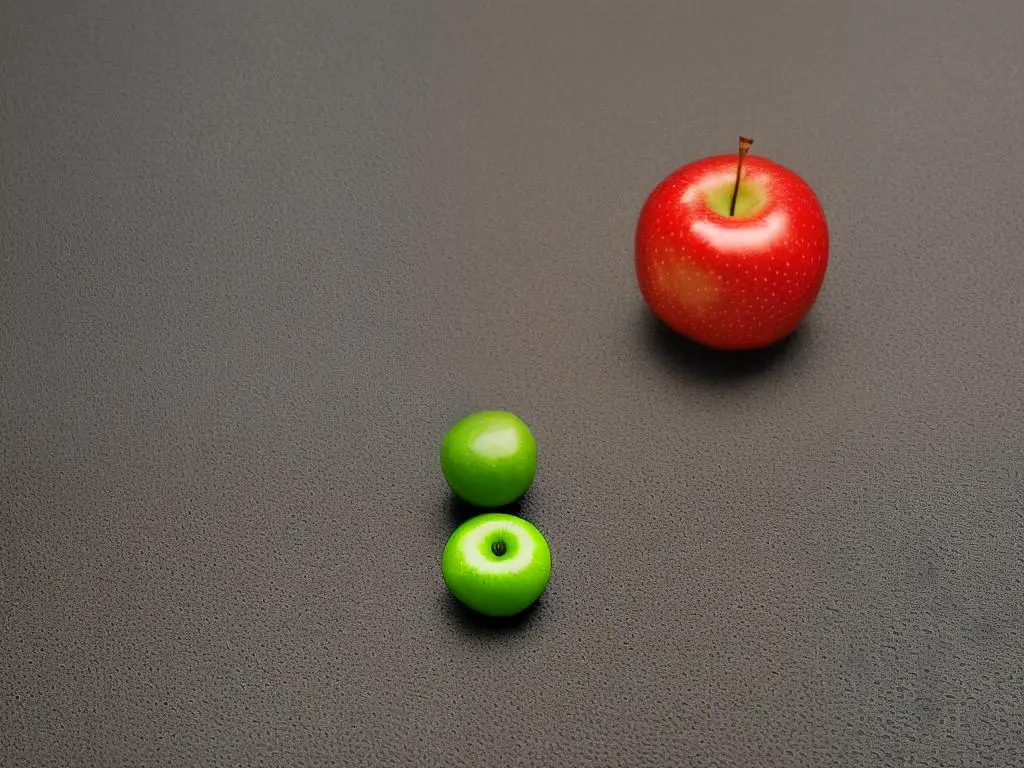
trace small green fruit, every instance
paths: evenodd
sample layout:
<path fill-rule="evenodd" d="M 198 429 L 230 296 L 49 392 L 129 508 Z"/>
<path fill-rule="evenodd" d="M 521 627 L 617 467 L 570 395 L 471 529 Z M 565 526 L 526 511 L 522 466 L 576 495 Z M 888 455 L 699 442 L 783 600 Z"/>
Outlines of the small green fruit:
<path fill-rule="evenodd" d="M 448 588 L 456 598 L 471 609 L 488 616 L 510 616 L 520 613 L 534 603 L 546 589 L 551 572 L 551 553 L 545 538 L 537 528 L 527 521 L 512 515 L 497 513 L 486 513 L 467 520 L 454 531 L 444 548 L 441 565 L 443 578 Z"/>
<path fill-rule="evenodd" d="M 518 416 L 506 411 L 489 410 L 469 415 L 459 421 L 449 429 L 442 442 L 440 456 L 442 472 L 449 486 L 455 494 L 468 503 L 481 507 L 491 508 L 509 504 L 520 498 L 532 484 L 536 473 L 537 449 L 536 442 L 529 428 Z"/>

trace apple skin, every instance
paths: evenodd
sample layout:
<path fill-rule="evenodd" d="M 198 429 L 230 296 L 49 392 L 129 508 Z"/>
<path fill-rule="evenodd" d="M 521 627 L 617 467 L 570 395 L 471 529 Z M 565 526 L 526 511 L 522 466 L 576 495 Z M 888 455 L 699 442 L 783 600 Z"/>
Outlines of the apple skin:
<path fill-rule="evenodd" d="M 829 260 L 829 233 L 825 214 L 812 188 L 794 172 L 756 154 L 745 157 L 735 216 L 727 215 L 736 175 L 737 155 L 716 155 L 683 166 L 662 180 L 649 195 L 639 215 L 635 235 L 635 273 L 644 300 L 657 317 L 673 330 L 699 344 L 722 350 L 749 350 L 769 346 L 785 338 L 797 328 L 814 305 L 824 280 Z"/>
<path fill-rule="evenodd" d="M 465 416 L 449 429 L 442 440 L 440 458 L 442 472 L 451 490 L 463 500 L 475 506 L 489 508 L 504 506 L 515 501 L 525 494 L 535 478 L 537 465 L 537 443 L 529 427 L 521 418 L 511 412 L 499 410 L 485 410 Z"/>
<path fill-rule="evenodd" d="M 502 513 L 486 513 L 471 518 L 460 525 L 448 539 L 441 558 L 442 576 L 450 592 L 462 603 L 481 614 L 497 617 L 512 616 L 522 612 L 536 601 L 546 589 L 551 572 L 551 553 L 546 540 L 539 530 L 529 522 L 516 516 Z M 496 544 L 503 548 L 495 552 Z"/>

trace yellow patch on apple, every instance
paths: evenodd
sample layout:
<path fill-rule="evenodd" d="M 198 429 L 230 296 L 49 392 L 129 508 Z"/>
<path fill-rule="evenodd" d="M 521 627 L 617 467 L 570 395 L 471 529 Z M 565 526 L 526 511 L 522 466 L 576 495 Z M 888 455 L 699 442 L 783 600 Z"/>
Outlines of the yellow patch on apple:
<path fill-rule="evenodd" d="M 669 296 L 682 307 L 697 313 L 709 312 L 717 305 L 720 297 L 721 279 L 716 275 L 690 262 L 675 260 L 667 260 L 660 263 L 656 268 L 656 277 L 659 288 L 663 295 Z"/>

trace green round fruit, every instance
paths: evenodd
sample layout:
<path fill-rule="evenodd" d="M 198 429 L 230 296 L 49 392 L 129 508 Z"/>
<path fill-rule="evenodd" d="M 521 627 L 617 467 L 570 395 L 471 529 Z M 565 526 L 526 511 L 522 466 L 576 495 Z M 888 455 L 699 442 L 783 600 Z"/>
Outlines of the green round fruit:
<path fill-rule="evenodd" d="M 529 427 L 516 415 L 506 411 L 489 410 L 468 415 L 451 427 L 442 441 L 440 457 L 442 471 L 449 486 L 455 494 L 468 503 L 481 507 L 498 507 L 514 502 L 524 494 L 533 482 L 536 472 L 537 445 Z"/>
<path fill-rule="evenodd" d="M 497 513 L 488 513 L 471 518 L 458 527 L 449 538 L 442 555 L 442 574 L 447 587 L 456 598 L 471 609 L 488 616 L 510 616 L 520 613 L 534 603 L 544 591 L 550 578 L 551 556 L 549 546 L 540 531 L 528 521 L 512 515 Z"/>

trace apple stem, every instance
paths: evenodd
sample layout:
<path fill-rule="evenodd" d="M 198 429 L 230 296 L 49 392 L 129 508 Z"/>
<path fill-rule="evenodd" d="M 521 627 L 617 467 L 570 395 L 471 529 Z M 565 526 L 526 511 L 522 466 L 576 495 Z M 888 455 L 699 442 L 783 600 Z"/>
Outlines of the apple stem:
<path fill-rule="evenodd" d="M 740 136 L 739 141 L 738 162 L 737 167 L 735 183 L 730 205 L 729 216 L 731 217 L 735 215 L 735 209 L 741 178 L 743 159 L 753 144 L 753 140 L 745 137 Z"/>
<path fill-rule="evenodd" d="M 506 551 L 506 545 L 504 541 L 497 541 L 492 544 L 491 548 L 492 552 L 495 556 L 500 557 L 504 555 Z"/>

